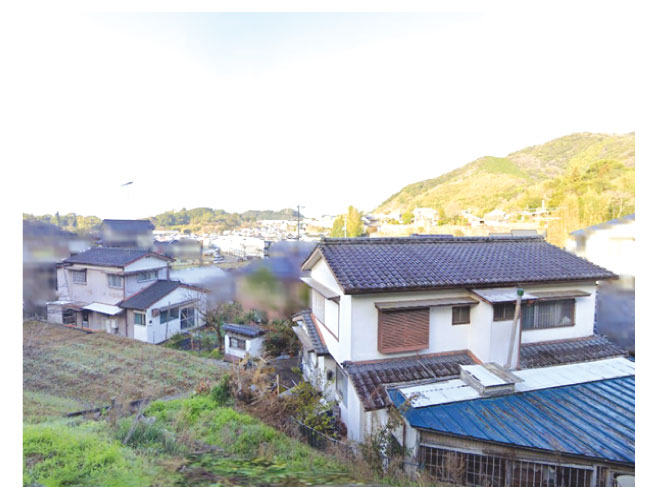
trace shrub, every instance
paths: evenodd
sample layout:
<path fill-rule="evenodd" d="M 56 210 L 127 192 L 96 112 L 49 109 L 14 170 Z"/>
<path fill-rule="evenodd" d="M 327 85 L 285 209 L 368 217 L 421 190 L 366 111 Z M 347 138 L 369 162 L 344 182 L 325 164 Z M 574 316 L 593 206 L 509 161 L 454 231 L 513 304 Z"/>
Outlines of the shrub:
<path fill-rule="evenodd" d="M 160 425 L 147 420 L 141 419 L 136 424 L 128 440 L 127 445 L 133 448 L 157 452 L 162 452 L 172 454 L 179 453 L 182 449 L 175 441 L 175 436 Z M 134 421 L 133 419 L 125 419 L 119 422 L 115 433 L 116 437 L 119 441 L 123 442 L 132 428 Z"/>
<path fill-rule="evenodd" d="M 230 375 L 226 374 L 222 378 L 218 385 L 213 388 L 211 392 L 211 396 L 214 401 L 220 406 L 225 406 L 229 405 L 233 403 L 232 396 L 232 387 Z"/>
<path fill-rule="evenodd" d="M 292 328 L 292 324 L 290 320 L 281 321 L 277 320 L 270 323 L 269 330 L 265 336 L 263 346 L 267 353 L 273 356 L 278 356 L 285 353 L 291 356 L 298 354 L 300 348 L 300 344 L 297 337 Z"/>
<path fill-rule="evenodd" d="M 80 426 L 74 429 L 65 425 L 41 425 L 27 425 L 23 430 L 24 485 L 67 486 L 140 486 L 149 485 L 150 481 L 143 469 L 144 461 L 138 458 L 127 448 L 122 447 L 118 442 L 105 439 L 98 433 Z"/>

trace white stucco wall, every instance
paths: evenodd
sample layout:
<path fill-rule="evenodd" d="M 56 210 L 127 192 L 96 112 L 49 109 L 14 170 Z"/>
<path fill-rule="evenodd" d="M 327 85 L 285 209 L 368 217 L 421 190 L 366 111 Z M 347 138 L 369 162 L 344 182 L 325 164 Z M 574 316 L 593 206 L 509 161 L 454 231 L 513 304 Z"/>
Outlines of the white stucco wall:
<path fill-rule="evenodd" d="M 310 273 L 312 278 L 313 279 L 341 295 L 343 293 L 325 260 L 319 259 L 312 268 Z"/>
<path fill-rule="evenodd" d="M 351 313 L 349 325 L 352 336 L 350 344 L 350 360 L 357 361 L 416 355 L 416 352 L 385 354 L 378 352 L 378 311 L 374 303 L 385 302 L 397 302 L 438 298 L 446 298 L 462 296 L 473 296 L 467 290 L 443 290 L 441 291 L 398 293 L 368 295 L 354 295 L 351 299 Z M 452 325 L 452 306 L 444 307 L 434 307 L 430 309 L 430 316 L 429 347 L 419 352 L 423 354 L 468 349 L 472 324 Z M 470 319 L 474 321 L 476 312 L 480 311 L 480 304 L 471 306 Z M 345 325 L 340 331 L 346 331 Z"/>
<path fill-rule="evenodd" d="M 152 284 L 158 280 L 163 280 L 167 279 L 167 267 L 163 267 L 158 269 L 154 269 L 157 273 L 155 279 L 139 282 L 137 274 L 129 274 L 124 277 L 125 291 L 126 299 L 138 292 L 141 291 Z"/>
<path fill-rule="evenodd" d="M 155 269 L 166 268 L 169 262 L 158 257 L 154 256 L 146 256 L 142 258 L 125 266 L 124 270 L 126 273 L 138 271 Z"/>
<path fill-rule="evenodd" d="M 577 289 L 591 293 L 591 296 L 575 298 L 575 326 L 570 326 L 538 330 L 522 331 L 522 343 L 529 343 L 583 337 L 592 335 L 594 330 L 594 323 L 596 292 L 596 285 L 593 283 L 581 283 L 577 284 L 565 284 L 533 286 L 525 286 L 526 292 L 535 291 L 555 291 L 563 289 Z"/>
<path fill-rule="evenodd" d="M 121 269 L 112 267 L 100 267 L 77 264 L 70 267 L 62 267 L 57 269 L 58 275 L 58 289 L 57 294 L 60 299 L 66 299 L 91 303 L 94 302 L 110 304 L 114 304 L 123 300 L 124 296 L 124 288 L 109 288 L 107 274 L 121 274 Z M 86 284 L 82 284 L 73 282 L 72 270 L 86 270 Z"/>
<path fill-rule="evenodd" d="M 249 356 L 258 357 L 262 355 L 263 349 L 264 336 L 260 336 L 255 338 L 248 338 L 242 335 L 230 332 L 227 332 L 224 337 L 225 353 L 236 357 L 243 358 L 248 354 Z M 245 341 L 245 350 L 234 348 L 230 346 L 230 339 L 231 337 Z"/>
<path fill-rule="evenodd" d="M 340 413 L 341 421 L 347 426 L 347 439 L 359 442 L 364 441 L 365 426 L 364 409 L 349 377 L 347 392 L 347 405 L 336 395 L 336 399 L 340 408 Z"/>
<path fill-rule="evenodd" d="M 626 275 L 635 277 L 636 271 L 636 250 L 635 246 L 636 228 L 635 222 L 628 222 L 611 226 L 605 229 L 588 230 L 585 242 L 585 247 L 576 247 L 576 238 L 571 238 L 567 248 L 578 255 L 619 275 Z"/>

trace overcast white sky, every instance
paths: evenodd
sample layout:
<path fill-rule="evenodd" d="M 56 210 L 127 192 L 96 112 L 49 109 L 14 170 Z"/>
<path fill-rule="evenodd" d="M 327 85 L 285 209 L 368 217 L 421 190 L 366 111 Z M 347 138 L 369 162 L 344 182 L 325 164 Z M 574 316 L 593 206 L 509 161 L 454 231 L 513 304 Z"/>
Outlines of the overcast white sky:
<path fill-rule="evenodd" d="M 13 165 L 20 179 L 22 211 L 39 214 L 56 212 L 109 217 L 143 217 L 174 209 L 205 206 L 233 211 L 292 207 L 300 203 L 308 214 L 339 213 L 350 204 L 369 211 L 405 185 L 442 174 L 486 154 L 500 156 L 574 132 L 626 133 L 635 130 L 636 111 L 641 103 L 635 88 L 636 46 L 641 43 L 635 12 L 619 3 L 556 8 L 551 2 L 531 2 L 534 8 L 454 9 L 426 14 L 248 14 L 213 13 L 203 14 L 33 14 L 11 35 L 20 75 L 12 92 L 15 111 L 8 139 L 20 152 Z"/>

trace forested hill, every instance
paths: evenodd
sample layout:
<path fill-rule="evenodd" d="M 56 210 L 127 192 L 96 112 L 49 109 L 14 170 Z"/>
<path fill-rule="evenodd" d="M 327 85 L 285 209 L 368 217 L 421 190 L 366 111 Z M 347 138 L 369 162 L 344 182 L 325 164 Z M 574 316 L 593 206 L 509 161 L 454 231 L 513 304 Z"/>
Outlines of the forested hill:
<path fill-rule="evenodd" d="M 514 152 L 503 158 L 485 156 L 439 177 L 408 185 L 385 201 L 376 209 L 375 213 L 388 213 L 394 210 L 406 212 L 417 207 L 435 207 L 443 220 L 455 219 L 464 209 L 479 216 L 496 209 L 513 212 L 539 207 L 543 200 L 560 220 L 552 226 L 563 233 L 635 212 L 635 134 L 612 135 L 608 134 L 577 133 Z"/>
<path fill-rule="evenodd" d="M 192 209 L 171 210 L 149 218 L 154 225 L 156 229 L 172 229 L 193 232 L 215 232 L 251 224 L 259 220 L 296 220 L 297 212 L 290 208 L 276 211 L 270 210 L 251 210 L 240 213 L 229 213 L 224 210 L 201 207 Z M 54 215 L 35 216 L 30 214 L 23 214 L 23 220 L 30 222 L 43 222 L 56 225 L 67 231 L 82 233 L 88 233 L 98 229 L 102 220 L 94 216 L 85 217 L 72 213 L 61 215 L 58 212 Z"/>

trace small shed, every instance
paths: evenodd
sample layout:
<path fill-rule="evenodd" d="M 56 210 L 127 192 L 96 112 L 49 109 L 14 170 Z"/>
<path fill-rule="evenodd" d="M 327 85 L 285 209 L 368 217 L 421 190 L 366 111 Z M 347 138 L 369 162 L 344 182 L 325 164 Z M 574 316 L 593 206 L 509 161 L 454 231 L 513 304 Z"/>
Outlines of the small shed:
<path fill-rule="evenodd" d="M 225 333 L 225 352 L 224 359 L 230 361 L 236 362 L 244 358 L 247 354 L 251 357 L 258 357 L 262 355 L 264 351 L 263 342 L 267 330 L 255 325 L 245 325 L 228 323 L 221 326 Z"/>

